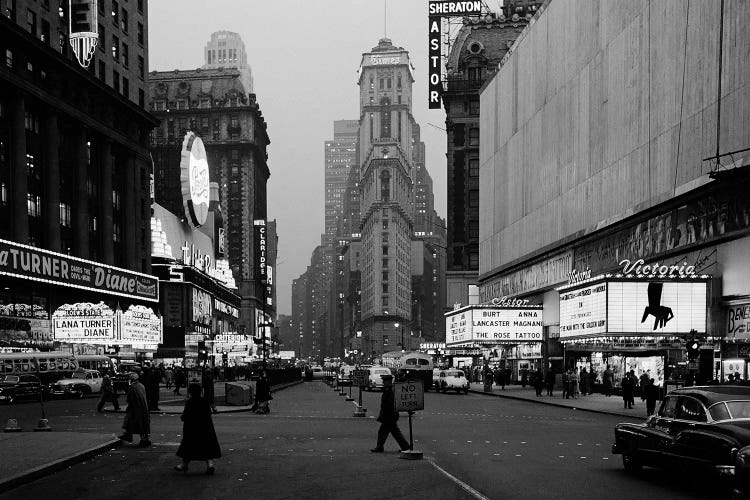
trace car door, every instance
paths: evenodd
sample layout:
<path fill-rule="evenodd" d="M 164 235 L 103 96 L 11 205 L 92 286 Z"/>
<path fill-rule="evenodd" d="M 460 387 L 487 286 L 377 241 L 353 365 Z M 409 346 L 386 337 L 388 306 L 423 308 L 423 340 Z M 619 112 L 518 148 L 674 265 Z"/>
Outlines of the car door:
<path fill-rule="evenodd" d="M 699 400 L 687 396 L 682 398 L 678 406 L 678 418 L 684 424 L 674 438 L 673 452 L 676 458 L 688 465 L 697 466 L 706 466 L 715 462 L 719 463 L 728 450 L 735 446 L 730 437 L 715 432 L 709 422 L 707 410 Z"/>
<path fill-rule="evenodd" d="M 667 396 L 661 405 L 657 413 L 650 418 L 638 436 L 638 440 L 637 447 L 644 462 L 657 464 L 663 461 L 665 453 L 669 452 L 673 438 L 671 431 L 678 400 L 677 396 Z"/>

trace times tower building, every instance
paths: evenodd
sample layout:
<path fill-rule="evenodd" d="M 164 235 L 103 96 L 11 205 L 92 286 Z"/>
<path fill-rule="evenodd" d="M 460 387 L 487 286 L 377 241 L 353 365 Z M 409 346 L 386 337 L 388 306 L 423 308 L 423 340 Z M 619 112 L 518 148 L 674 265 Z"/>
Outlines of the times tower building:
<path fill-rule="evenodd" d="M 412 113 L 412 88 L 413 80 L 408 52 L 401 47 L 395 47 L 388 38 L 383 38 L 370 52 L 363 54 L 359 76 L 360 98 L 360 117 L 359 130 L 361 177 L 361 212 L 362 264 L 361 316 L 363 340 L 362 347 L 366 355 L 377 356 L 383 352 L 400 348 L 402 329 L 409 337 L 411 325 L 411 263 L 414 216 L 414 202 L 412 150 L 412 130 L 415 122 Z"/>

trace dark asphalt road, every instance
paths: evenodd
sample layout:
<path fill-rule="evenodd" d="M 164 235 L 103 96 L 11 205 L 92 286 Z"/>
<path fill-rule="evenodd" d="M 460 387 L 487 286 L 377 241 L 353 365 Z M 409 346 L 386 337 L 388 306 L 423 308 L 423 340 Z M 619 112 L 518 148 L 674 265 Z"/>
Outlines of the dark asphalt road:
<path fill-rule="evenodd" d="M 154 446 L 148 449 L 120 448 L 0 496 L 5 498 L 130 498 L 143 495 L 164 498 L 236 498 L 385 499 L 400 498 L 459 499 L 466 498 L 593 499 L 710 498 L 714 486 L 694 477 L 648 469 L 635 477 L 624 473 L 619 458 L 610 452 L 614 426 L 621 418 L 475 394 L 426 394 L 425 409 L 413 418 L 415 448 L 424 452 L 425 461 L 399 461 L 396 442 L 389 438 L 384 455 L 371 454 L 378 426 L 375 418 L 381 393 L 364 393 L 368 418 L 352 418 L 353 405 L 320 381 L 296 386 L 275 393 L 271 414 L 236 413 L 215 415 L 214 421 L 224 454 L 213 477 L 203 476 L 204 464 L 193 463 L 187 476 L 170 470 L 178 461 L 174 454 L 180 441 L 181 423 L 178 415 L 152 415 Z M 48 403 L 49 424 L 61 430 L 119 433 L 123 413 L 95 413 L 96 398 Z M 38 404 L 26 404 L 0 408 L 0 419 L 6 419 L 9 412 L 27 412 L 31 421 L 38 417 Z M 408 417 L 401 418 L 400 427 L 408 439 Z"/>

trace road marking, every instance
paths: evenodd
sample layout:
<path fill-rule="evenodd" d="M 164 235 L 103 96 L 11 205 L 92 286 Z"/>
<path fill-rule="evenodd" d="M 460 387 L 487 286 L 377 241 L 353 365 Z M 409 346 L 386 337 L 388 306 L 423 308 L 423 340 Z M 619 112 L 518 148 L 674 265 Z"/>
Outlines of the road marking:
<path fill-rule="evenodd" d="M 448 472 L 435 463 L 433 459 L 427 457 L 427 460 L 430 464 L 469 494 L 475 498 L 479 500 L 491 500 L 482 494 L 481 493 Z"/>

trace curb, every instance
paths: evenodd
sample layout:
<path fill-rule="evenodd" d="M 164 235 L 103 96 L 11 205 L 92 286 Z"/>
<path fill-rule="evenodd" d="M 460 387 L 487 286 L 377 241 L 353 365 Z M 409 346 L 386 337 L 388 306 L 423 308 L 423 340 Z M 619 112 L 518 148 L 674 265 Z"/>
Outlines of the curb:
<path fill-rule="evenodd" d="M 117 447 L 122 446 L 122 440 L 113 437 L 113 439 L 107 442 L 43 465 L 28 470 L 17 474 L 6 479 L 0 480 L 0 494 L 17 487 L 66 468 L 69 466 L 100 454 L 113 447 Z"/>
<path fill-rule="evenodd" d="M 512 395 L 496 393 L 489 393 L 479 390 L 469 389 L 470 393 L 480 394 L 490 396 L 516 400 L 521 401 L 526 401 L 532 403 L 558 407 L 559 408 L 565 408 L 577 411 L 583 411 L 600 414 L 603 414 L 625 418 L 632 418 L 641 419 L 641 416 L 627 415 L 618 412 L 595 409 L 572 406 L 564 405 L 553 402 L 541 400 L 535 400 Z"/>

